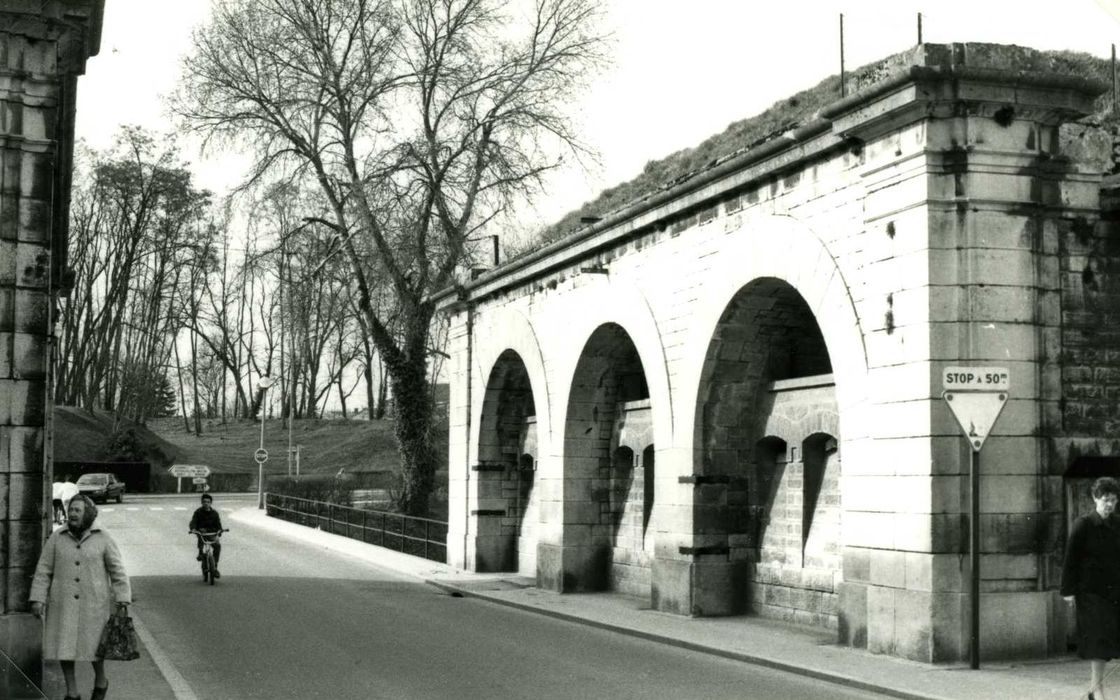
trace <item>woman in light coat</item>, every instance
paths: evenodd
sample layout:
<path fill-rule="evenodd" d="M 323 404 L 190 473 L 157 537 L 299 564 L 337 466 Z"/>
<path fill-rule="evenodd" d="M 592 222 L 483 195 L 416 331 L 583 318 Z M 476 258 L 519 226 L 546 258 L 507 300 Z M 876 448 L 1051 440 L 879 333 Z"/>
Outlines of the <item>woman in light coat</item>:
<path fill-rule="evenodd" d="M 67 700 L 80 700 L 76 685 L 74 662 L 80 660 L 92 662 L 95 678 L 91 700 L 105 699 L 108 684 L 103 661 L 96 653 L 102 631 L 114 608 L 131 604 L 131 590 L 118 547 L 110 536 L 95 525 L 97 508 L 87 496 L 74 496 L 69 505 L 67 526 L 55 531 L 46 542 L 35 572 L 29 597 L 33 613 L 39 617 L 46 615 L 43 643 L 43 658 L 59 660 L 67 688 Z"/>

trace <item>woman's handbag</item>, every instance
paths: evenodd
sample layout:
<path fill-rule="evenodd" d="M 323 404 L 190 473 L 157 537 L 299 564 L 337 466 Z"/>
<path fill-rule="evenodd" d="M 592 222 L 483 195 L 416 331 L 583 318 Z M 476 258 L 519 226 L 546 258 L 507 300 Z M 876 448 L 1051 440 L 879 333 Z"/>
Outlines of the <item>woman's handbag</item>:
<path fill-rule="evenodd" d="M 98 658 L 112 660 L 133 660 L 140 657 L 139 646 L 132 619 L 127 614 L 127 610 L 122 607 L 117 614 L 111 615 L 103 630 L 96 653 Z"/>

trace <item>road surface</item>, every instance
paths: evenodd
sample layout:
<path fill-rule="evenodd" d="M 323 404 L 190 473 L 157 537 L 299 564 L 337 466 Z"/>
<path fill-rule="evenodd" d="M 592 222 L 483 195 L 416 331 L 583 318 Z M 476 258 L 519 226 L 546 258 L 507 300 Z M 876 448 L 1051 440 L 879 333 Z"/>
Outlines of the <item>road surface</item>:
<path fill-rule="evenodd" d="M 201 700 L 249 700 L 268 698 L 394 699 L 505 698 L 648 700 L 652 698 L 813 698 L 846 699 L 879 697 L 845 687 L 563 621 L 470 598 L 454 597 L 413 578 L 258 528 L 242 526 L 227 516 L 220 579 L 215 587 L 203 584 L 187 523 L 198 498 L 196 496 L 128 497 L 123 505 L 109 504 L 101 508 L 101 523 L 120 543 L 133 582 L 136 614 L 191 695 Z M 216 495 L 215 507 L 222 512 L 255 505 L 255 497 Z M 125 666 L 115 665 L 112 673 L 127 673 Z"/>

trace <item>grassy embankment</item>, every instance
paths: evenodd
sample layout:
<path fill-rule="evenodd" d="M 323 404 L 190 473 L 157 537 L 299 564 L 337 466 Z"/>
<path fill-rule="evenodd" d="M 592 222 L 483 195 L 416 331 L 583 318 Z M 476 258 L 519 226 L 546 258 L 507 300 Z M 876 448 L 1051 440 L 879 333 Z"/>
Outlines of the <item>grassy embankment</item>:
<path fill-rule="evenodd" d="M 359 476 L 364 486 L 383 488 L 391 486 L 399 461 L 391 420 L 298 419 L 292 422 L 291 444 L 300 446 L 300 474 L 305 475 L 334 475 L 340 473 Z M 153 419 L 146 427 L 134 426 L 137 449 L 143 461 L 151 463 L 153 474 L 165 474 L 172 464 L 199 464 L 209 466 L 215 475 L 240 474 L 256 478 L 257 466 L 252 457 L 260 443 L 261 425 L 260 421 L 236 420 L 223 423 L 218 420 L 204 420 L 201 436 L 188 432 L 181 417 Z M 103 412 L 90 413 L 73 407 L 57 407 L 55 414 L 54 461 L 60 462 L 117 461 L 110 452 L 107 439 L 112 430 L 113 415 Z M 269 419 L 264 421 L 264 446 L 270 456 L 264 467 L 266 475 L 287 476 L 289 467 L 287 456 L 288 429 L 281 419 Z M 437 454 L 446 460 L 446 432 L 437 437 Z M 437 488 L 446 489 L 446 470 L 442 463 L 437 473 Z"/>

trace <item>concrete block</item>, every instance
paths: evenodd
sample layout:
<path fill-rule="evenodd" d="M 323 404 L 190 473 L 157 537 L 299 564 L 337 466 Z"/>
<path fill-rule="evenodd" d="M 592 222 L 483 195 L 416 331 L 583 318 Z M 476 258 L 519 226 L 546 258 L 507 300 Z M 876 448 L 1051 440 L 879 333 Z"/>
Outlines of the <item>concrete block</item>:
<path fill-rule="evenodd" d="M 27 612 L 16 612 L 26 609 L 26 600 L 17 608 L 9 608 L 9 612 L 0 615 L 0 646 L 8 656 L 32 682 L 38 686 L 42 684 L 42 621 Z M 22 570 L 20 575 L 27 575 Z"/>
<path fill-rule="evenodd" d="M 968 622 L 966 618 L 967 595 L 958 591 L 943 591 L 935 590 L 931 595 L 930 625 L 932 631 L 930 661 L 934 663 L 964 661 L 968 656 Z"/>
<path fill-rule="evenodd" d="M 894 654 L 896 649 L 895 636 L 895 597 L 899 589 L 866 586 L 867 616 L 866 620 L 867 638 L 867 649 L 873 653 Z"/>
<path fill-rule="evenodd" d="M 930 492 L 931 483 L 928 476 L 862 476 L 854 475 L 845 477 L 842 481 L 842 495 L 841 500 L 845 509 L 859 511 L 894 511 L 929 512 L 931 499 Z"/>
<path fill-rule="evenodd" d="M 895 597 L 895 654 L 917 661 L 929 662 L 932 654 L 932 633 L 930 621 L 931 613 L 931 596 L 929 592 L 906 590 L 898 590 Z"/>
<path fill-rule="evenodd" d="M 1017 593 L 986 593 L 981 595 L 980 618 L 980 639 L 981 659 L 1036 658 L 1045 656 L 1048 649 L 1049 619 L 1049 592 L 1032 591 Z"/>
<path fill-rule="evenodd" d="M 537 546 L 537 587 L 557 592 L 564 592 L 563 546 L 541 542 Z"/>
<path fill-rule="evenodd" d="M 965 590 L 968 584 L 965 579 L 967 562 L 967 554 L 932 554 L 930 558 L 930 591 L 943 591 L 960 592 Z"/>
<path fill-rule="evenodd" d="M 28 580 L 25 584 L 29 586 L 31 574 L 34 570 L 41 552 L 42 538 L 42 520 L 21 520 L 9 519 L 6 523 L 6 530 L 2 532 L 6 537 L 7 562 L 10 567 L 18 568 L 27 572 Z M 19 609 L 26 604 L 26 596 L 17 605 L 8 609 Z"/>
<path fill-rule="evenodd" d="M 8 499 L 7 517 L 12 520 L 32 522 L 41 521 L 44 515 L 43 491 L 44 477 L 43 472 L 13 472 L 8 474 Z"/>
<path fill-rule="evenodd" d="M 906 552 L 901 554 L 904 558 L 905 577 L 904 586 L 907 590 L 923 591 L 933 591 L 933 560 L 936 555 L 924 553 Z"/>
<path fill-rule="evenodd" d="M 855 512 L 849 511 L 844 514 L 844 526 L 843 530 L 844 544 L 850 547 L 859 547 L 875 549 L 894 549 L 894 514 L 890 513 L 864 512 Z"/>
<path fill-rule="evenodd" d="M 720 616 L 740 614 L 746 611 L 749 597 L 747 569 L 745 562 L 707 562 L 699 561 L 693 564 L 692 583 L 693 587 L 690 614 L 694 616 Z"/>
<path fill-rule="evenodd" d="M 1037 475 L 993 475 L 986 462 L 982 462 L 984 474 L 980 476 L 980 512 L 993 513 L 1037 513 L 1040 507 L 1039 481 Z"/>
<path fill-rule="evenodd" d="M 878 586 L 884 586 L 896 588 L 906 588 L 906 553 L 892 550 L 870 550 L 870 584 Z"/>
<path fill-rule="evenodd" d="M 934 535 L 934 529 L 939 521 L 940 516 L 936 514 L 916 513 L 896 513 L 893 517 L 894 538 L 893 545 L 895 549 L 920 552 L 926 552 L 930 551 Z"/>
<path fill-rule="evenodd" d="M 981 563 L 982 576 L 985 581 L 1005 579 L 1010 580 L 1037 580 L 1039 575 L 1038 559 L 1036 555 L 1030 554 L 984 554 Z"/>

